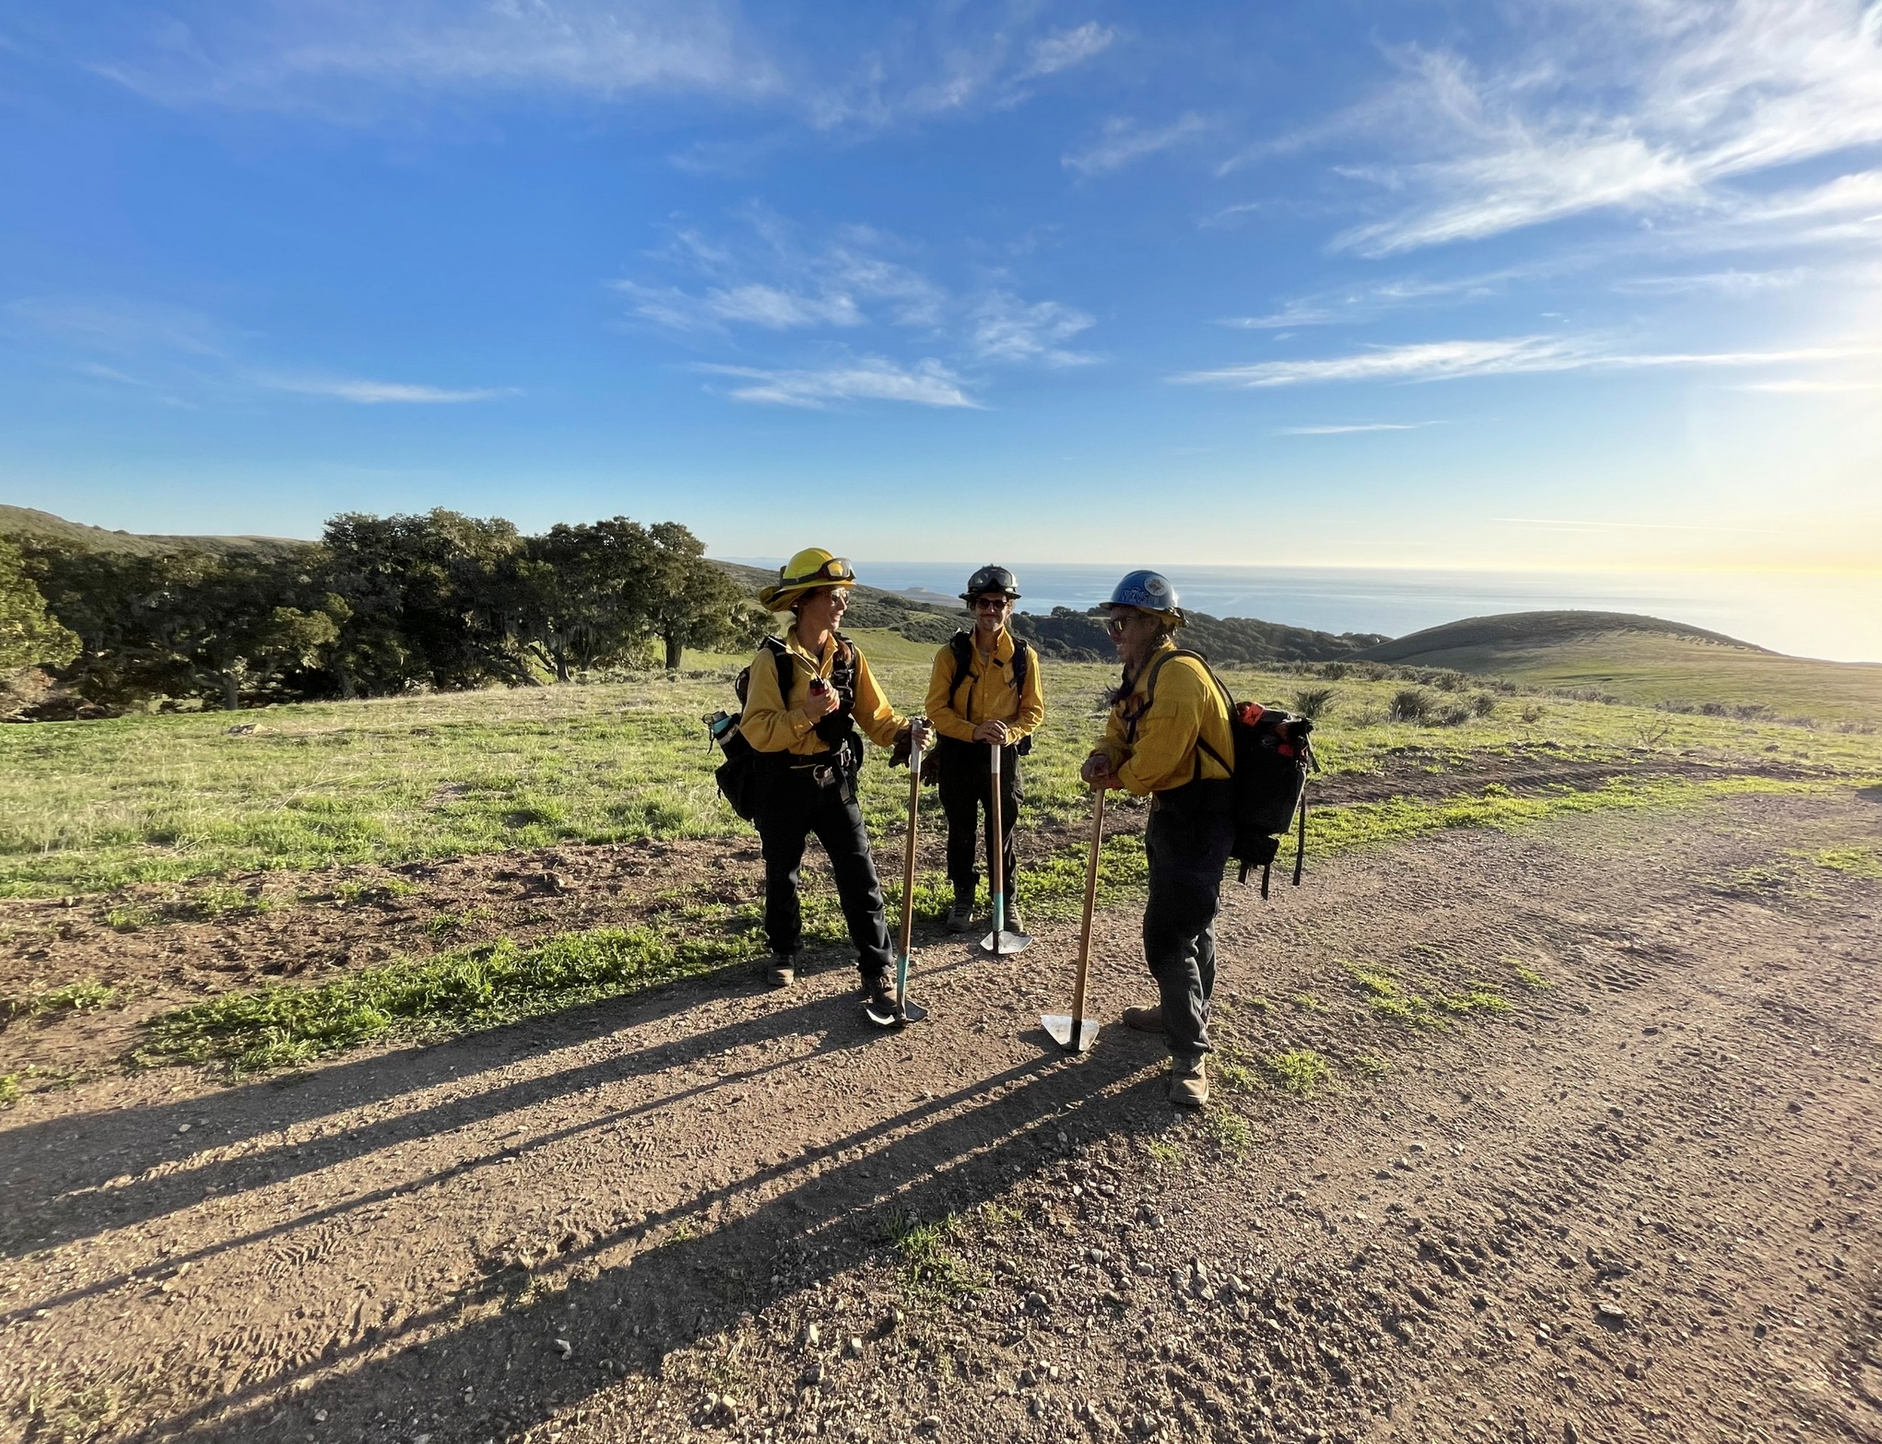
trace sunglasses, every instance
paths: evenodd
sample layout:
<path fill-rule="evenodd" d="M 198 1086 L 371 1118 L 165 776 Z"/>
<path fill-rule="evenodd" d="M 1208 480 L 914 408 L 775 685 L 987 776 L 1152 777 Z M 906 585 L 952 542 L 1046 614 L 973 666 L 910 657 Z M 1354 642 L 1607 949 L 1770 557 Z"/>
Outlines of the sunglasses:
<path fill-rule="evenodd" d="M 1114 616 L 1107 618 L 1104 622 L 1105 629 L 1109 635 L 1115 638 L 1124 635 L 1132 623 L 1142 618 L 1146 614 L 1140 613 L 1133 613 L 1122 617 Z"/>
<path fill-rule="evenodd" d="M 1010 605 L 1009 599 L 996 596 L 983 596 L 975 600 L 972 604 L 974 610 L 981 611 L 1002 611 Z"/>

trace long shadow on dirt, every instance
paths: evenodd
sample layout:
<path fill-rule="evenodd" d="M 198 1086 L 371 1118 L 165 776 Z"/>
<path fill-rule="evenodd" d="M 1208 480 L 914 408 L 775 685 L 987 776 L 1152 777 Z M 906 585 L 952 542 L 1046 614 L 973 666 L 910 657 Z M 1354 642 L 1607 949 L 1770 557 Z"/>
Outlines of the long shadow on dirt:
<path fill-rule="evenodd" d="M 618 1057 L 519 1082 L 487 1087 L 456 1099 L 291 1145 L 276 1143 L 252 1154 L 215 1160 L 145 1178 L 137 1176 L 211 1148 L 222 1149 L 307 1122 L 449 1083 L 468 1086 L 478 1077 L 545 1052 L 565 1050 L 621 1030 L 686 1012 L 714 982 L 748 991 L 749 967 L 742 964 L 627 999 L 610 1000 L 435 1044 L 292 1074 L 178 1102 L 70 1116 L 0 1131 L 0 1178 L 6 1181 L 9 1208 L 0 1223 L 0 1256 L 14 1256 L 149 1220 L 199 1203 L 212 1192 L 221 1197 L 319 1171 L 388 1147 L 464 1127 L 516 1110 L 778 1036 L 825 1033 L 820 1054 L 857 1046 L 868 1038 L 841 1003 L 820 999 Z M 111 1179 L 137 1180 L 109 1188 Z"/>
<path fill-rule="evenodd" d="M 462 1324 L 432 1343 L 398 1344 L 451 1326 L 481 1297 L 478 1289 L 315 1363 L 276 1372 L 212 1403 L 150 1425 L 138 1438 L 155 1439 L 186 1431 L 197 1440 L 239 1441 L 305 1438 L 314 1413 L 325 1410 L 322 1437 L 366 1437 L 380 1430 L 409 1433 L 416 1418 L 445 1437 L 481 1437 L 523 1429 L 589 1397 L 608 1383 L 599 1361 L 612 1361 L 621 1372 L 657 1373 L 667 1353 L 867 1261 L 882 1246 L 886 1219 L 900 1214 L 932 1219 L 995 1198 L 1022 1176 L 1063 1156 L 1059 1131 L 1074 1129 L 1082 1142 L 1104 1134 L 1149 1132 L 1166 1123 L 1169 1115 L 1147 1086 L 1109 1097 L 1148 1061 L 1145 1049 L 1122 1045 L 1067 1065 L 1049 1054 L 859 1130 L 818 1153 L 772 1165 L 538 1267 L 541 1283 L 567 1285 Z M 797 1175 L 799 1182 L 769 1202 L 699 1238 L 669 1226 L 703 1221 L 750 1189 Z M 665 1227 L 665 1238 L 589 1280 L 578 1273 L 585 1261 Z M 815 1173 L 817 1159 L 868 1147 L 865 1158 Z M 1103 1106 L 1073 1120 L 1066 1113 L 1103 1095 Z M 210 1423 L 204 1416 L 231 1407 L 236 1416 Z M 461 1397 L 466 1378 L 477 1385 L 473 1402 Z M 300 1387 L 275 1413 L 277 1394 Z"/>

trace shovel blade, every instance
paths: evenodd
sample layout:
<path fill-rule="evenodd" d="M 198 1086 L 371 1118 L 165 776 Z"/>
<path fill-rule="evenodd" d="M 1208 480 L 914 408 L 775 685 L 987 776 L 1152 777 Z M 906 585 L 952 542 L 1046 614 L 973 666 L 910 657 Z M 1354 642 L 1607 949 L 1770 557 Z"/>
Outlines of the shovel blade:
<path fill-rule="evenodd" d="M 873 1001 L 867 1001 L 863 1006 L 864 1015 L 869 1022 L 878 1027 L 887 1029 L 900 1028 L 908 1019 L 909 1005 L 881 1007 Z"/>
<path fill-rule="evenodd" d="M 982 950 L 988 953 L 1003 956 L 1022 952 L 1031 945 L 1033 940 L 1030 935 L 1006 930 L 996 932 L 991 932 L 982 939 L 979 945 Z"/>
<path fill-rule="evenodd" d="M 1076 1020 L 1068 1015 L 1042 1015 L 1042 1024 L 1049 1035 L 1060 1047 L 1072 1052 L 1081 1052 L 1089 1048 L 1099 1033 L 1100 1024 L 1096 1021 L 1089 1019 Z"/>

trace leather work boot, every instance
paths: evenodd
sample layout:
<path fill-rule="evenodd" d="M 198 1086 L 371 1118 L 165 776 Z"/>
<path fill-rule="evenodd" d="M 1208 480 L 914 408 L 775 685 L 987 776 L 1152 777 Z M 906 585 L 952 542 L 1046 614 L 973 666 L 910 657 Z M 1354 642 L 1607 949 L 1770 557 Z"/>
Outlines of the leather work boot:
<path fill-rule="evenodd" d="M 954 902 L 946 916 L 945 926 L 948 931 L 954 933 L 964 933 L 972 930 L 974 923 L 974 900 L 972 891 L 963 892 L 957 888 Z"/>
<path fill-rule="evenodd" d="M 1198 1110 L 1207 1104 L 1209 1096 L 1204 1057 L 1191 1060 L 1173 1059 L 1169 1076 L 1168 1099 L 1173 1106 Z"/>
<path fill-rule="evenodd" d="M 866 1009 L 879 1020 L 883 1018 L 901 1019 L 902 1011 L 896 1000 L 892 975 L 886 970 L 864 978 L 861 990 L 864 996 Z"/>
<path fill-rule="evenodd" d="M 793 986 L 795 973 L 794 954 L 782 953 L 773 955 L 766 960 L 766 981 L 774 988 L 787 988 Z"/>
<path fill-rule="evenodd" d="M 1017 908 L 1009 901 L 1004 908 L 1004 918 L 1005 930 L 1014 934 L 1025 935 L 1026 931 L 1020 919 Z"/>
<path fill-rule="evenodd" d="M 1147 1007 L 1127 1007 L 1124 1011 L 1122 1021 L 1127 1028 L 1160 1035 L 1164 1031 L 1160 1004 Z"/>

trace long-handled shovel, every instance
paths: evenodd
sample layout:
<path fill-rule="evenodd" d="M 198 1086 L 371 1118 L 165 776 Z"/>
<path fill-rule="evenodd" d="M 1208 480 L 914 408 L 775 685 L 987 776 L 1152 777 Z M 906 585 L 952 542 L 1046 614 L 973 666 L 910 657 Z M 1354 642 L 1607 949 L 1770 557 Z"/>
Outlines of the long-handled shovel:
<path fill-rule="evenodd" d="M 1006 913 L 1003 823 L 1001 809 L 1001 744 L 990 742 L 990 797 L 988 837 L 990 858 L 991 904 L 992 931 L 980 942 L 980 947 L 998 957 L 1016 954 L 1031 946 L 1031 936 L 1006 929 Z"/>
<path fill-rule="evenodd" d="M 1099 861 L 1104 827 L 1105 791 L 1097 792 L 1095 814 L 1087 868 L 1080 939 L 1072 1011 L 1070 1015 L 1043 1015 L 1041 1021 L 1046 1031 L 1059 1046 L 1071 1052 L 1081 1052 L 1092 1044 L 1099 1031 L 1099 1023 L 1084 1016 L 1092 922 Z"/>
<path fill-rule="evenodd" d="M 883 1027 L 899 1027 L 909 1022 L 920 1022 L 928 1017 L 927 1009 L 907 998 L 907 985 L 911 954 L 914 890 L 922 759 L 921 747 L 913 745 L 911 737 L 910 761 L 911 785 L 905 856 L 903 904 L 895 972 L 895 999 L 893 1011 L 884 1013 L 866 1002 L 864 1011 L 870 1022 Z"/>

